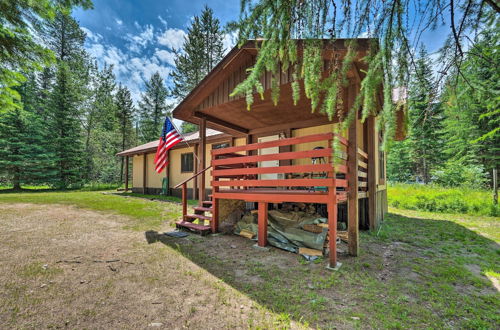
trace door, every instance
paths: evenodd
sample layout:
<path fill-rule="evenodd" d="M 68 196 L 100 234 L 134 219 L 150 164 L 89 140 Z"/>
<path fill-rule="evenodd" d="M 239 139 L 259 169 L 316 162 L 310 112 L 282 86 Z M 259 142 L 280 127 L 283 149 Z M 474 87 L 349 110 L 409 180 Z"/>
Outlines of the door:
<path fill-rule="evenodd" d="M 273 154 L 279 153 L 279 147 L 272 147 L 270 148 L 258 149 L 258 155 L 262 155 Z M 279 167 L 279 160 L 271 160 L 269 161 L 263 161 L 258 163 L 258 167 Z M 281 176 L 276 173 L 268 173 L 264 174 L 260 174 L 259 177 L 260 180 L 266 180 L 281 179 Z M 262 137 L 258 138 L 258 143 L 265 142 L 274 141 L 279 139 L 279 135 L 274 135 L 270 136 Z"/>

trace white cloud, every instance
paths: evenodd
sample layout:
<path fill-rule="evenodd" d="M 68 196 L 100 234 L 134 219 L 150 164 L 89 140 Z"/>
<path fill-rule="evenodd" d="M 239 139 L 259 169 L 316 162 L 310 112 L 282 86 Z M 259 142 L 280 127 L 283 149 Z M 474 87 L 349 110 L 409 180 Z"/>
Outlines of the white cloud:
<path fill-rule="evenodd" d="M 115 19 L 116 24 L 118 25 L 122 25 L 123 23 L 123 21 L 119 19 Z"/>
<path fill-rule="evenodd" d="M 175 66 L 175 54 L 172 52 L 165 50 L 156 49 L 155 52 L 155 56 L 161 61 L 170 65 Z"/>
<path fill-rule="evenodd" d="M 153 41 L 154 35 L 154 27 L 151 25 L 146 25 L 142 31 L 138 34 L 137 35 L 131 34 L 130 33 L 126 35 L 126 39 L 130 41 L 129 49 L 134 52 L 139 52 L 150 43 Z"/>
<path fill-rule="evenodd" d="M 82 31 L 86 34 L 87 38 L 91 40 L 92 41 L 97 42 L 103 39 L 102 35 L 98 34 L 100 33 L 95 33 L 84 27 L 80 27 Z"/>
<path fill-rule="evenodd" d="M 184 39 L 187 35 L 187 33 L 183 30 L 175 28 L 169 28 L 171 29 L 167 29 L 160 34 L 157 38 L 158 43 L 171 49 L 181 49 L 184 43 Z"/>
<path fill-rule="evenodd" d="M 166 27 L 167 25 L 167 21 L 160 15 L 158 15 L 158 18 L 162 24 Z"/>
<path fill-rule="evenodd" d="M 225 54 L 227 54 L 236 44 L 237 40 L 237 36 L 238 36 L 237 32 L 232 32 L 230 33 L 225 33 L 224 36 L 223 41 L 223 45 L 225 50 Z"/>

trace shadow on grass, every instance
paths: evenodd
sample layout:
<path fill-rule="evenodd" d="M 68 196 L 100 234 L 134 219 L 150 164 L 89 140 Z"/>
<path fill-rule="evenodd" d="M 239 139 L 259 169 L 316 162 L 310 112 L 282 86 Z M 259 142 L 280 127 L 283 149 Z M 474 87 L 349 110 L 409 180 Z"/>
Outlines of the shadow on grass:
<path fill-rule="evenodd" d="M 325 269 L 327 260 L 308 264 L 298 255 L 272 248 L 267 252 L 252 249 L 253 241 L 231 235 L 222 235 L 203 237 L 192 234 L 185 238 L 174 238 L 152 231 L 144 233 L 148 243 L 160 242 L 176 250 L 185 257 L 273 312 L 281 314 L 284 318 L 316 327 L 329 328 L 336 326 L 341 328 L 364 327 L 386 328 L 391 327 L 424 327 L 495 328 L 499 323 L 500 295 L 492 283 L 500 274 L 498 260 L 500 249 L 497 243 L 452 221 L 414 218 L 392 213 L 388 215 L 379 233 L 361 233 L 361 254 L 358 258 L 339 256 L 343 265 L 337 273 Z"/>

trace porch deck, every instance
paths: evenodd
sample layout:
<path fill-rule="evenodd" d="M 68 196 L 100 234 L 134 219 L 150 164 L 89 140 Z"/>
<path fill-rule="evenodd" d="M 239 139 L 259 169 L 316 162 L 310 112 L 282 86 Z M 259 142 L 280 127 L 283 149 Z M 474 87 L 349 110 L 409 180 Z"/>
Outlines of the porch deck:
<path fill-rule="evenodd" d="M 186 207 L 183 208 L 183 220 L 177 224 L 191 228 L 188 223 L 197 219 L 210 220 L 210 226 L 192 228 L 193 230 L 217 232 L 219 223 L 218 204 L 220 199 L 232 199 L 258 203 L 258 246 L 267 245 L 267 212 L 269 203 L 297 202 L 327 204 L 329 237 L 336 237 L 337 225 L 337 205 L 349 201 L 349 176 L 355 175 L 356 183 L 352 188 L 356 189 L 356 198 L 367 197 L 367 154 L 356 148 L 356 166 L 351 170 L 347 167 L 347 152 L 349 148 L 349 141 L 343 137 L 327 133 L 299 137 L 295 137 L 212 150 L 210 166 L 196 174 L 193 178 L 210 170 L 212 190 L 211 201 L 203 201 L 192 216 L 186 214 Z M 331 265 L 336 265 L 336 240 L 331 238 L 329 245 Z M 332 148 L 334 138 L 338 138 L 340 150 L 336 151 Z M 210 205 L 211 217 L 204 216 L 206 209 L 204 205 Z M 276 147 L 285 147 L 286 152 L 268 152 L 276 149 Z M 186 192 L 186 181 L 181 185 Z M 312 145 L 322 145 L 319 147 L 308 148 Z M 273 163 L 275 166 L 265 166 Z"/>

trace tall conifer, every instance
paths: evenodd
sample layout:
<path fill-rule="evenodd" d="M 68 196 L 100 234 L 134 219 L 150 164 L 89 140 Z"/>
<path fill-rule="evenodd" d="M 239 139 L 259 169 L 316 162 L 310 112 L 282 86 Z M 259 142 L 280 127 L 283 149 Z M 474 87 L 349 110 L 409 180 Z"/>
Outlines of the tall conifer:
<path fill-rule="evenodd" d="M 135 115 L 135 108 L 132 100 L 130 91 L 126 87 L 119 85 L 118 90 L 116 94 L 116 114 L 118 121 L 121 144 L 121 150 L 124 150 L 132 146 L 134 133 L 133 122 Z M 120 173 L 120 181 L 123 181 L 124 160 L 123 156 L 121 160 Z"/>
<path fill-rule="evenodd" d="M 158 71 L 152 75 L 150 79 L 146 84 L 146 88 L 139 103 L 140 126 L 139 128 L 142 142 L 145 143 L 157 139 L 161 133 L 161 130 L 165 117 L 170 115 L 170 105 L 167 105 L 166 99 L 168 95 L 168 91 Z"/>
<path fill-rule="evenodd" d="M 79 186 L 82 182 L 82 157 L 83 151 L 82 134 L 80 117 L 84 98 L 84 91 L 87 85 L 85 69 L 83 44 L 86 36 L 77 23 L 71 16 L 69 12 L 58 12 L 54 20 L 47 24 L 45 30 L 45 40 L 56 55 L 55 77 L 48 101 L 48 124 L 50 128 L 52 141 L 50 145 L 53 149 L 55 157 L 56 178 L 54 184 L 57 188 L 66 188 L 70 186 Z"/>

